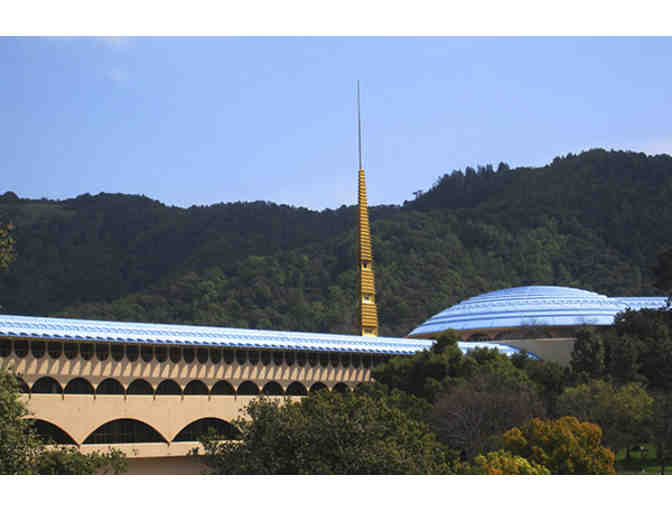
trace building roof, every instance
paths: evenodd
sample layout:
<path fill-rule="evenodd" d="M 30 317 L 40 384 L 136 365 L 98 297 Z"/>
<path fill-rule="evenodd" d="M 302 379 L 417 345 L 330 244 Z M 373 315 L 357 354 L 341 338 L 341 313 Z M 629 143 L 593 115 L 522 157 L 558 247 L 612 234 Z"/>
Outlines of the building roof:
<path fill-rule="evenodd" d="M 114 342 L 164 345 L 228 347 L 235 348 L 325 351 L 382 354 L 410 354 L 431 347 L 433 341 L 416 339 L 379 337 L 369 337 L 316 333 L 241 329 L 218 327 L 119 322 L 4 315 L 0 315 L 0 336 L 18 338 L 26 337 L 33 338 L 71 340 L 93 342 Z"/>
<path fill-rule="evenodd" d="M 158 345 L 164 346 L 223 347 L 243 349 L 272 349 L 395 355 L 410 355 L 430 348 L 435 340 L 403 338 L 342 335 L 318 333 L 260 330 L 215 327 L 103 321 L 7 315 L 0 315 L 0 336 L 11 338 L 34 338 L 48 340 L 69 340 L 87 342 L 113 342 Z M 505 345 L 474 342 L 458 342 L 458 346 L 464 354 L 471 349 L 479 347 L 495 348 L 508 356 L 520 351 L 516 348 Z"/>
<path fill-rule="evenodd" d="M 409 333 L 409 336 L 436 333 L 449 329 L 470 331 L 474 330 L 502 329 L 532 326 L 546 326 L 613 325 L 615 315 L 629 308 L 635 310 L 643 308 L 660 308 L 666 306 L 666 297 L 609 297 L 593 292 L 575 288 L 554 286 L 526 286 L 492 291 L 460 302 L 433 316 Z"/>

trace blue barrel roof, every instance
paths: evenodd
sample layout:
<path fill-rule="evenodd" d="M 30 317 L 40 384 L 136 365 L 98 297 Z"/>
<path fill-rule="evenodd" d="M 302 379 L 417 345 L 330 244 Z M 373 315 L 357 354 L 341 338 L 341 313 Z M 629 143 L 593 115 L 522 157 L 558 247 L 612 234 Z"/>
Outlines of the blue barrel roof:
<path fill-rule="evenodd" d="M 120 322 L 7 315 L 0 315 L 0 336 L 8 338 L 28 338 L 81 341 L 86 342 L 112 342 L 176 346 L 224 347 L 243 349 L 273 349 L 394 355 L 411 355 L 430 348 L 435 340 L 329 334 L 321 333 L 241 329 L 220 327 Z M 467 342 L 458 342 L 458 347 L 465 353 L 476 347 L 494 348 L 507 355 L 520 351 L 516 348 L 504 345 Z"/>
<path fill-rule="evenodd" d="M 627 309 L 658 308 L 666 306 L 666 297 L 609 297 L 593 292 L 575 288 L 555 286 L 525 286 L 492 291 L 460 302 L 433 316 L 409 333 L 409 336 L 437 333 L 447 329 L 462 330 L 481 330 L 515 328 L 529 326 L 571 326 L 588 325 L 605 326 L 613 324 L 615 315 Z"/>

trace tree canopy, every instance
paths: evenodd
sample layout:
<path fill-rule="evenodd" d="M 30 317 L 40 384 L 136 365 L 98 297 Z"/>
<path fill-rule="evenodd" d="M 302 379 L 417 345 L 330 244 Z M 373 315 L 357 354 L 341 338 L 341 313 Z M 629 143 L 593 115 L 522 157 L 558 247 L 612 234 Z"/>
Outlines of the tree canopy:
<path fill-rule="evenodd" d="M 60 447 L 46 443 L 41 439 L 33 428 L 29 413 L 20 396 L 18 382 L 14 375 L 0 368 L 0 475 L 45 474 L 62 474 L 67 475 L 112 473 L 117 474 L 124 472 L 127 466 L 125 455 L 118 450 L 112 449 L 105 453 L 97 453 L 83 454 L 74 448 Z"/>
<path fill-rule="evenodd" d="M 247 411 L 249 418 L 236 421 L 241 433 L 238 441 L 220 441 L 213 437 L 203 439 L 205 464 L 217 474 L 437 474 L 449 472 L 445 448 L 435 438 L 426 424 L 412 419 L 395 407 L 388 405 L 384 397 L 375 399 L 368 396 L 350 392 L 344 394 L 323 391 L 311 394 L 300 401 L 279 403 L 262 398 L 249 404 Z"/>

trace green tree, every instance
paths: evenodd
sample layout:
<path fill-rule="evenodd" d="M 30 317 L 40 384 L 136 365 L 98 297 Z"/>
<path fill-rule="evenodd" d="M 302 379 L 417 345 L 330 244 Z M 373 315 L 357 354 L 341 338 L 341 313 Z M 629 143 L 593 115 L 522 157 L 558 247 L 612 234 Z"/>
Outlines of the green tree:
<path fill-rule="evenodd" d="M 631 446 L 640 442 L 645 439 L 645 428 L 651 417 L 653 400 L 640 383 L 632 383 L 616 388 L 613 384 L 600 380 L 593 380 L 589 383 L 580 385 L 574 388 L 567 388 L 558 399 L 557 406 L 557 414 L 574 416 L 581 420 L 595 423 L 599 425 L 603 431 L 605 444 L 615 450 L 626 448 L 628 453 Z"/>
<path fill-rule="evenodd" d="M 659 289 L 667 293 L 668 297 L 672 292 L 672 249 L 668 249 L 657 254 L 657 263 L 654 271 L 656 279 L 654 285 Z"/>
<path fill-rule="evenodd" d="M 20 399 L 17 380 L 12 374 L 0 369 L 0 474 L 14 475 L 19 474 L 34 474 L 37 459 L 43 450 L 43 446 L 33 431 L 30 422 L 25 419 L 29 413 Z"/>
<path fill-rule="evenodd" d="M 550 470 L 546 467 L 535 462 L 509 452 L 505 450 L 497 450 L 486 454 L 476 456 L 471 463 L 465 462 L 461 462 L 457 463 L 455 468 L 456 474 L 479 475 L 546 475 L 551 474 Z"/>
<path fill-rule="evenodd" d="M 660 393 L 655 396 L 653 408 L 653 418 L 651 424 L 651 432 L 652 438 L 656 445 L 657 459 L 661 467 L 660 474 L 665 474 L 665 469 L 672 461 L 672 394 L 668 393 Z"/>
<path fill-rule="evenodd" d="M 543 420 L 535 418 L 521 428 L 515 427 L 505 432 L 501 437 L 502 448 L 539 465 L 547 467 L 552 474 L 613 474 L 615 457 L 612 451 L 601 445 L 602 431 L 598 425 L 587 422 L 581 422 L 575 417 L 568 416 L 553 420 Z"/>
<path fill-rule="evenodd" d="M 437 441 L 427 425 L 410 418 L 400 410 L 388 405 L 384 398 L 373 398 L 355 393 L 316 392 L 295 403 L 286 401 L 282 404 L 262 398 L 250 403 L 246 410 L 249 418 L 237 420 L 235 424 L 241 431 L 240 441 L 221 441 L 212 436 L 202 439 L 205 452 L 202 460 L 216 474 L 435 474 L 448 472 L 447 453 L 442 445 Z"/>
<path fill-rule="evenodd" d="M 4 225 L 0 225 L 0 271 L 4 271 L 15 258 L 15 242 L 11 234 L 14 227 L 11 223 Z"/>
<path fill-rule="evenodd" d="M 571 357 L 570 364 L 575 374 L 582 374 L 591 378 L 599 378 L 604 374 L 605 366 L 605 349 L 604 342 L 600 334 L 593 329 L 583 328 L 577 332 L 574 346 Z"/>
<path fill-rule="evenodd" d="M 486 450 L 493 435 L 500 434 L 512 427 L 524 424 L 534 417 L 543 417 L 545 413 L 544 407 L 538 396 L 533 383 L 527 379 L 524 372 L 509 366 L 507 370 L 497 370 L 480 368 L 480 372 L 440 396 L 432 411 L 431 422 L 438 438 L 451 448 L 461 451 L 469 459 Z"/>
<path fill-rule="evenodd" d="M 39 474 L 65 474 L 72 475 L 81 474 L 85 475 L 111 473 L 118 474 L 124 472 L 127 467 L 125 456 L 121 451 L 114 449 L 102 454 L 98 453 L 84 454 L 73 448 L 50 445 L 40 439 L 32 426 L 28 410 L 21 400 L 17 379 L 14 375 L 0 368 L 0 475 Z"/>

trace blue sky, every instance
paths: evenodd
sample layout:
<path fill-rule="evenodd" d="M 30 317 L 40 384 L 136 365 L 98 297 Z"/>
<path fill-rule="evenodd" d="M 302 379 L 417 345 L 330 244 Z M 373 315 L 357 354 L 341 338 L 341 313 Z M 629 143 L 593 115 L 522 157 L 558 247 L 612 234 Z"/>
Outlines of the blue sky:
<path fill-rule="evenodd" d="M 498 38 L 264 37 L 159 38 L 0 37 L 0 150 L 2 159 L 0 192 L 11 190 L 22 197 L 61 199 L 84 193 L 115 192 L 143 194 L 170 205 L 187 206 L 236 201 L 266 200 L 319 210 L 356 203 L 357 144 L 355 82 L 361 79 L 364 156 L 370 204 L 398 204 L 413 197 L 412 191 L 428 189 L 442 174 L 465 167 L 504 161 L 513 166 L 543 166 L 556 156 L 597 147 L 672 154 L 672 38 Z"/>

